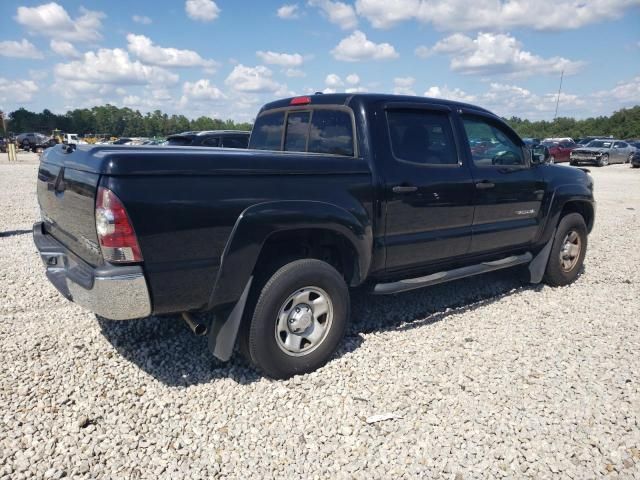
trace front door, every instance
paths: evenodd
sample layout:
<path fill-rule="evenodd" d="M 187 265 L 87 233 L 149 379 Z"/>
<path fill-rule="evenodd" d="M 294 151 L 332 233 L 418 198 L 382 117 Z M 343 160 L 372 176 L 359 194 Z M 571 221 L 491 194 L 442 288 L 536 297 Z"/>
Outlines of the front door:
<path fill-rule="evenodd" d="M 470 247 L 473 212 L 474 189 L 468 164 L 462 158 L 459 139 L 455 135 L 450 111 L 447 107 L 406 104 L 390 104 L 379 114 L 382 119 L 381 126 L 378 130 L 380 145 L 387 145 L 384 151 L 380 152 L 386 213 L 386 231 L 384 240 L 386 248 L 386 267 L 388 271 L 415 269 L 444 260 L 465 255 Z"/>
<path fill-rule="evenodd" d="M 487 253 L 511 247 L 525 246 L 534 241 L 539 229 L 542 218 L 540 209 L 545 190 L 545 184 L 542 173 L 542 167 L 530 165 L 524 151 L 522 143 L 511 130 L 491 116 L 476 112 L 470 111 L 462 114 L 460 118 L 466 137 L 466 146 L 475 188 L 475 212 L 470 253 L 475 254 Z"/>

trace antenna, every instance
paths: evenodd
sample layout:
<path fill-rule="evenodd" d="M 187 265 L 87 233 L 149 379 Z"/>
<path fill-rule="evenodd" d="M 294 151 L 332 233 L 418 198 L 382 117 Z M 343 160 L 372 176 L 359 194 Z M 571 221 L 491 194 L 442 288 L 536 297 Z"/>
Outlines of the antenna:
<path fill-rule="evenodd" d="M 561 75 L 560 84 L 557 97 L 556 107 L 554 116 L 553 120 L 555 121 L 557 117 L 558 111 L 559 101 L 562 87 L 564 70 L 562 70 Z"/>

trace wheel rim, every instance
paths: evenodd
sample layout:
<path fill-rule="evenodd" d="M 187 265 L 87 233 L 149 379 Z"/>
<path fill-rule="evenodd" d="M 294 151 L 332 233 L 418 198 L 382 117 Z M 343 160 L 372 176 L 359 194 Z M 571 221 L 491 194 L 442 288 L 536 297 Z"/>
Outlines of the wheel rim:
<path fill-rule="evenodd" d="M 549 162 L 550 164 L 554 164 L 555 162 L 555 157 L 552 155 L 550 158 Z"/>
<path fill-rule="evenodd" d="M 333 306 L 329 296 L 322 288 L 309 286 L 299 289 L 288 297 L 280 308 L 275 327 L 275 336 L 278 347 L 286 354 L 292 356 L 299 356 L 306 355 L 316 349 L 324 342 L 331 327 L 333 319 Z"/>
<path fill-rule="evenodd" d="M 604 166 L 608 165 L 609 161 L 608 156 L 603 156 L 601 162 L 603 166 Z"/>
<path fill-rule="evenodd" d="M 562 247 L 559 254 L 561 267 L 564 272 L 569 272 L 575 268 L 579 260 L 582 246 L 581 238 L 577 231 L 573 230 L 568 232 L 563 241 Z"/>

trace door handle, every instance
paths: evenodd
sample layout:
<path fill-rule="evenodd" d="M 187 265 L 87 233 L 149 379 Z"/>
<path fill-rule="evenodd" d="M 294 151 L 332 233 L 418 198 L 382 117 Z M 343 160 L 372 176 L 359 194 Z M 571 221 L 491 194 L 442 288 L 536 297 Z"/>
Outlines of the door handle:
<path fill-rule="evenodd" d="M 418 188 L 416 186 L 400 185 L 398 186 L 394 186 L 391 190 L 395 193 L 407 193 L 416 192 Z"/>
<path fill-rule="evenodd" d="M 476 183 L 475 185 L 477 189 L 490 189 L 495 187 L 495 184 L 487 180 L 483 180 Z"/>

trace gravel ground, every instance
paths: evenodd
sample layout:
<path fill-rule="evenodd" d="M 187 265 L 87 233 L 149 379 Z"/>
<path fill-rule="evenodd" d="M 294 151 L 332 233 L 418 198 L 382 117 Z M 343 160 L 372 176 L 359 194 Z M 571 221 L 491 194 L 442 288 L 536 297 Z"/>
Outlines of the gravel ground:
<path fill-rule="evenodd" d="M 640 478 L 640 331 L 638 327 L 640 304 L 640 171 L 621 166 L 593 169 L 598 205 L 596 226 L 590 240 L 584 273 L 572 287 L 524 286 L 506 271 L 393 297 L 372 297 L 356 292 L 353 301 L 353 321 L 341 350 L 327 366 L 312 374 L 285 381 L 273 381 L 256 375 L 238 355 L 228 364 L 217 363 L 208 353 L 205 339 L 194 337 L 176 316 L 118 323 L 105 321 L 64 300 L 46 280 L 29 231 L 37 215 L 34 158 L 23 154 L 18 164 L 0 163 L 0 478 L 301 478 L 574 478 Z M 385 413 L 389 419 L 368 425 L 367 418 Z"/>

